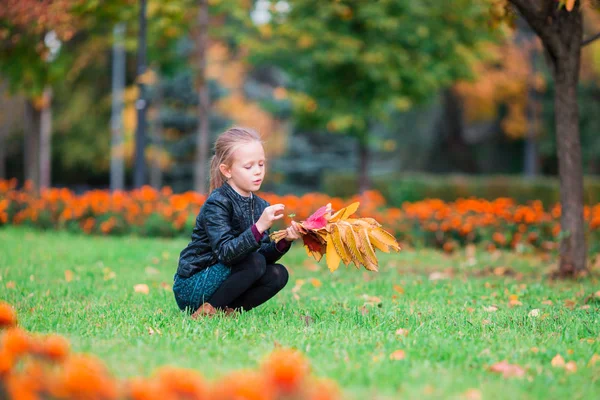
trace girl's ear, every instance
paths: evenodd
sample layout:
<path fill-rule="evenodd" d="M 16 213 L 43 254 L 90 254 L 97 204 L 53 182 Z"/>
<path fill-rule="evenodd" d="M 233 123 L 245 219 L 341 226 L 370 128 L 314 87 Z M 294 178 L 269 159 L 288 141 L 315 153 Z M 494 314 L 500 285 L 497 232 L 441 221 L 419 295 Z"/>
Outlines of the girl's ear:
<path fill-rule="evenodd" d="M 231 171 L 230 167 L 225 164 L 220 164 L 219 167 L 219 169 L 222 175 L 229 179 L 231 178 Z"/>

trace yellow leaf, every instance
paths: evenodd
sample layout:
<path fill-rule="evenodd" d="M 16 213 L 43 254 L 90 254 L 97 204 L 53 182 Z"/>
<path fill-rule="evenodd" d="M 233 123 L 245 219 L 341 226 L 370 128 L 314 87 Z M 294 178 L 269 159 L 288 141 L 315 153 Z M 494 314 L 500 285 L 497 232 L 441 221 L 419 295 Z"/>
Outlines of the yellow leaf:
<path fill-rule="evenodd" d="M 368 237 L 367 229 L 360 229 L 358 235 L 360 242 L 360 249 L 364 257 L 365 262 L 365 267 L 369 270 L 374 271 L 378 271 L 378 261 L 374 251 Z"/>
<path fill-rule="evenodd" d="M 341 259 L 340 255 L 337 252 L 334 245 L 330 234 L 327 235 L 327 240 L 326 257 L 328 269 L 332 272 L 338 269 Z"/>
<path fill-rule="evenodd" d="M 134 285 L 134 291 L 138 293 L 148 294 L 149 292 L 149 288 L 147 284 L 138 284 Z"/>
<path fill-rule="evenodd" d="M 405 354 L 404 350 L 396 350 L 389 356 L 390 360 L 402 360 L 405 358 Z"/>
<path fill-rule="evenodd" d="M 315 278 L 313 278 L 311 279 L 311 283 L 314 287 L 318 288 L 322 286 L 322 284 L 320 280 Z"/>
<path fill-rule="evenodd" d="M 340 229 L 336 224 L 332 224 L 331 235 L 330 237 L 337 252 L 346 266 L 352 261 L 352 257 L 348 253 L 346 246 L 342 240 Z"/>
<path fill-rule="evenodd" d="M 383 229 L 379 227 L 379 228 L 372 229 L 369 233 L 370 237 L 374 238 L 378 241 L 383 243 L 393 249 L 399 252 L 400 248 L 395 238 L 389 233 Z"/>
<path fill-rule="evenodd" d="M 65 277 L 65 281 L 67 282 L 71 282 L 73 279 L 73 272 L 70 270 L 65 270 L 64 273 Z"/>
<path fill-rule="evenodd" d="M 342 216 L 341 219 L 342 220 L 349 218 L 352 215 L 357 211 L 360 204 L 360 202 L 355 202 L 346 207 Z"/>
<path fill-rule="evenodd" d="M 569 10 L 569 12 L 573 10 L 576 0 L 566 0 L 565 5 L 568 12 Z"/>

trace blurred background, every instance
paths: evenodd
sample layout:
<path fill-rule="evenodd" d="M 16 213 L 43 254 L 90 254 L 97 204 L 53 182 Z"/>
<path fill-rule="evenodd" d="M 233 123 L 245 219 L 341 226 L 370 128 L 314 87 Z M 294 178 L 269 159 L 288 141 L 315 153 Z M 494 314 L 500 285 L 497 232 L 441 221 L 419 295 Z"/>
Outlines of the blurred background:
<path fill-rule="evenodd" d="M 264 136 L 270 167 L 262 190 L 282 195 L 316 192 L 345 197 L 370 188 L 380 191 L 391 206 L 432 196 L 446 201 L 470 195 L 492 199 L 501 196 L 552 203 L 559 200 L 553 102 L 554 86 L 541 43 L 527 25 L 502 2 L 486 0 L 446 0 L 442 2 L 387 1 L 151 0 L 3 0 L 0 10 L 0 179 L 30 180 L 36 187 L 65 187 L 80 193 L 90 189 L 130 189 L 147 184 L 157 188 L 170 186 L 175 193 L 207 190 L 207 164 L 215 136 L 232 125 L 251 126 Z M 600 202 L 600 114 L 598 110 L 600 67 L 600 40 L 583 47 L 579 87 L 580 119 L 586 202 Z M 584 35 L 600 31 L 600 13 L 583 7 Z"/>

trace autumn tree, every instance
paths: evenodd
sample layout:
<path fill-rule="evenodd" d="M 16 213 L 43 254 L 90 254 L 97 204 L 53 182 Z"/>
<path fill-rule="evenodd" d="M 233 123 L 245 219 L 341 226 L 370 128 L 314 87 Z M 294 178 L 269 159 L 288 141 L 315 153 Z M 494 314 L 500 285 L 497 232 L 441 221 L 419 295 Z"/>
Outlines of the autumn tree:
<path fill-rule="evenodd" d="M 583 39 L 583 25 L 581 9 L 583 2 L 579 0 L 509 0 L 540 38 L 544 48 L 545 56 L 553 77 L 555 88 L 555 98 L 554 102 L 557 148 L 561 194 L 561 236 L 559 270 L 560 276 L 575 276 L 586 270 L 586 247 L 583 212 L 583 176 L 581 152 L 579 120 L 579 110 L 577 100 L 577 86 L 579 79 L 581 52 L 582 46 L 598 38 L 598 34 L 588 39 Z M 495 10 L 502 10 L 502 7 L 509 4 L 505 1 L 494 1 Z M 503 13 L 496 11 L 496 15 L 501 17 Z"/>
<path fill-rule="evenodd" d="M 454 0 L 435 3 L 391 0 L 373 2 L 295 0 L 273 5 L 270 10 L 270 21 L 259 27 L 259 35 L 251 41 L 250 59 L 256 63 L 269 63 L 280 67 L 289 77 L 290 98 L 295 106 L 297 120 L 301 125 L 325 129 L 329 132 L 348 134 L 356 138 L 359 157 L 358 173 L 360 191 L 369 188 L 368 168 L 369 162 L 369 132 L 374 124 L 384 121 L 390 110 L 406 110 L 415 104 L 421 102 L 458 79 L 471 76 L 470 66 L 478 54 L 477 47 L 482 41 L 490 38 L 487 10 L 482 2 L 467 0 Z"/>

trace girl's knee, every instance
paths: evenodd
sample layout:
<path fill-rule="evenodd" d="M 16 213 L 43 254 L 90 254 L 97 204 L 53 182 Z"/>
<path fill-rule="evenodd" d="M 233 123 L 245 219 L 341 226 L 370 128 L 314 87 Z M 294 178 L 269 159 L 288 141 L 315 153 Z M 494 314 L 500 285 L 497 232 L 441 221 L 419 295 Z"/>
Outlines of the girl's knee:
<path fill-rule="evenodd" d="M 274 281 L 275 279 L 276 284 L 280 289 L 286 286 L 287 283 L 289 279 L 289 274 L 287 270 L 283 265 L 279 264 L 274 264 L 273 267 Z"/>
<path fill-rule="evenodd" d="M 255 274 L 257 279 L 264 275 L 266 271 L 266 261 L 264 256 L 257 252 L 249 254 L 243 262 L 247 268 Z"/>

